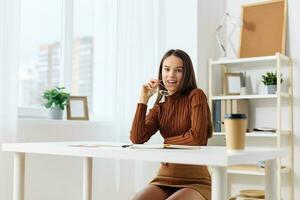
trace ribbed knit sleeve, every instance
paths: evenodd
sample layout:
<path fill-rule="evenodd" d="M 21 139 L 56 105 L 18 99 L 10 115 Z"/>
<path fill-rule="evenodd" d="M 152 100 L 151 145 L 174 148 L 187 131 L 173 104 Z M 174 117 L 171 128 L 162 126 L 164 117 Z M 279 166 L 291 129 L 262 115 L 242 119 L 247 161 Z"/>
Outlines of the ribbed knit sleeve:
<path fill-rule="evenodd" d="M 154 105 L 154 106 L 149 112 L 147 116 L 146 117 L 147 109 L 147 105 L 140 103 L 137 106 L 137 107 L 132 126 L 130 133 L 130 140 L 135 144 L 140 144 L 144 143 L 148 141 L 152 135 L 156 133 L 158 129 L 158 105 Z"/>
<path fill-rule="evenodd" d="M 189 98 L 191 109 L 191 128 L 186 132 L 179 135 L 165 138 L 165 143 L 170 144 L 194 145 L 206 145 L 207 143 L 208 135 L 210 130 L 208 130 L 210 121 L 208 119 L 210 118 L 209 107 L 207 103 L 207 99 L 205 95 L 202 90 L 194 90 L 190 93 Z"/>

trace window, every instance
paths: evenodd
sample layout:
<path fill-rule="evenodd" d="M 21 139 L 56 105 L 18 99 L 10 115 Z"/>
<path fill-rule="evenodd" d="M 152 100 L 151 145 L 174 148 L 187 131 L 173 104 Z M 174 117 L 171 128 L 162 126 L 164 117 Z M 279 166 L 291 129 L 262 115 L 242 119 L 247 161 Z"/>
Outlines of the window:
<path fill-rule="evenodd" d="M 19 116 L 34 117 L 38 117 L 45 116 L 45 113 L 41 115 L 37 111 L 39 108 L 42 114 L 42 105 L 43 101 L 41 97 L 45 89 L 57 86 L 68 86 L 67 90 L 73 95 L 88 96 L 89 109 L 91 114 L 93 109 L 94 71 L 94 6 L 94 0 L 75 0 L 71 1 L 51 0 L 46 0 L 42 1 L 36 0 L 27 0 L 21 2 L 21 30 L 20 34 L 21 44 L 21 55 L 19 73 Z M 65 33 L 72 37 L 70 52 L 71 50 L 70 58 L 62 52 L 65 43 L 70 41 L 63 41 L 62 37 Z M 67 19 L 66 23 L 73 21 L 73 29 L 63 32 L 63 23 L 64 19 Z M 69 64 L 63 63 L 63 59 L 70 60 Z"/>
<path fill-rule="evenodd" d="M 95 0 L 74 0 L 73 21 L 73 47 L 72 70 L 72 82 L 71 86 L 73 95 L 83 95 L 88 97 L 89 110 L 91 114 L 92 118 L 109 120 L 111 119 L 114 111 L 114 101 L 116 98 L 116 93 L 114 89 L 117 81 L 116 78 L 116 43 L 111 41 L 115 39 L 116 17 L 116 1 L 108 0 L 99 1 Z"/>
<path fill-rule="evenodd" d="M 93 83 L 94 49 L 93 25 L 94 19 L 94 0 L 74 0 L 73 22 L 73 46 L 72 61 L 71 94 L 74 95 L 87 96 L 88 98 L 89 111 L 92 112 L 93 108 Z"/>
<path fill-rule="evenodd" d="M 124 104 L 128 104 L 138 97 L 133 96 L 132 91 L 138 91 L 140 84 L 147 74 L 156 71 L 156 62 L 158 38 L 157 30 L 159 23 L 154 11 L 156 4 L 151 1 L 141 1 L 133 2 L 129 1 L 105 0 L 101 1 L 93 0 L 23 0 L 21 6 L 21 52 L 19 84 L 19 116 L 30 117 L 44 117 L 46 113 L 42 106 L 42 95 L 44 90 L 56 86 L 66 86 L 71 95 L 88 96 L 88 106 L 93 119 L 97 118 L 104 119 L 112 119 L 114 115 L 119 114 L 119 101 L 122 100 Z M 122 98 L 130 96 L 126 102 Z M 128 113 L 133 109 L 126 107 Z M 142 16 L 141 18 L 135 16 Z"/>
<path fill-rule="evenodd" d="M 62 0 L 27 0 L 25 1 L 21 1 L 21 20 L 20 43 L 20 57 L 19 80 L 19 107 L 30 107 L 34 108 L 41 107 L 42 101 L 41 96 L 46 88 L 54 87 L 61 84 L 62 80 L 61 55 L 61 37 L 62 33 L 61 29 L 62 25 Z"/>

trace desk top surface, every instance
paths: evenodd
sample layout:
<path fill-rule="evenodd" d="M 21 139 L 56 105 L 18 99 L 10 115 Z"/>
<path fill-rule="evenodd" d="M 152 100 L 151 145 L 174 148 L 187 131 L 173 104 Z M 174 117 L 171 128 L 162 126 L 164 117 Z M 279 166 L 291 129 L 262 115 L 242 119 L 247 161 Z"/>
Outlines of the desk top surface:
<path fill-rule="evenodd" d="M 246 148 L 245 150 L 232 152 L 226 151 L 226 148 L 221 146 L 207 146 L 199 147 L 199 149 L 174 149 L 152 148 L 125 148 L 121 147 L 124 143 L 78 141 L 76 142 L 57 142 L 35 143 L 12 143 L 2 144 L 2 151 L 40 154 L 59 155 L 66 156 L 89 157 L 134 160 L 176 163 L 189 164 L 219 166 L 227 166 L 239 164 L 248 164 L 264 160 L 269 160 L 288 155 L 288 150 L 283 148 Z"/>

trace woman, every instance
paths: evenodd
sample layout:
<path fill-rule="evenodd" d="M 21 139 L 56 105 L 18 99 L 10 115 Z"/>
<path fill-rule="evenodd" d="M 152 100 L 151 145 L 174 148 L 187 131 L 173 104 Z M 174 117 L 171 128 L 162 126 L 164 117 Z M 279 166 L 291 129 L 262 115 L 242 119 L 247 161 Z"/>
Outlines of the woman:
<path fill-rule="evenodd" d="M 158 80 L 154 79 L 143 85 L 140 93 L 140 97 L 132 126 L 130 137 L 131 141 L 139 144 L 147 142 L 150 138 L 153 135 L 159 130 L 166 144 L 193 145 L 207 145 L 207 140 L 212 134 L 212 129 L 210 115 L 210 111 L 207 103 L 207 99 L 203 91 L 197 88 L 192 62 L 188 54 L 181 50 L 178 49 L 174 50 L 169 50 L 163 57 L 160 63 Z M 134 200 L 162 200 L 166 199 L 171 200 L 179 199 L 196 200 L 209 200 L 211 197 L 211 181 L 209 173 L 206 166 L 186 165 L 180 164 L 162 163 L 157 176 L 151 182 L 147 187 L 134 196 Z M 148 99 L 159 90 L 155 104 L 146 116 Z"/>

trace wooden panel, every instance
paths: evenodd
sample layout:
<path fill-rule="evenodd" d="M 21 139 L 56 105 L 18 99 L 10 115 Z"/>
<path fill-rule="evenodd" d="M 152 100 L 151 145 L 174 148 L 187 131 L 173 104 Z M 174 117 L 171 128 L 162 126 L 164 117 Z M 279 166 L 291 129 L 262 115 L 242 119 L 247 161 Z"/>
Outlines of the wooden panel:
<path fill-rule="evenodd" d="M 241 33 L 240 58 L 250 57 L 261 56 L 274 55 L 277 51 L 285 55 L 285 49 L 286 15 L 286 4 L 285 0 L 274 0 L 272 1 L 268 1 L 261 3 L 249 4 L 243 6 L 243 27 Z"/>

